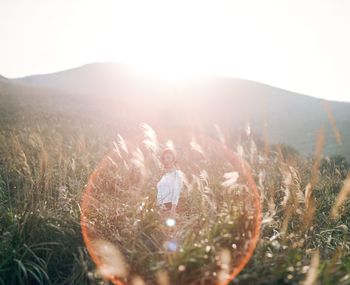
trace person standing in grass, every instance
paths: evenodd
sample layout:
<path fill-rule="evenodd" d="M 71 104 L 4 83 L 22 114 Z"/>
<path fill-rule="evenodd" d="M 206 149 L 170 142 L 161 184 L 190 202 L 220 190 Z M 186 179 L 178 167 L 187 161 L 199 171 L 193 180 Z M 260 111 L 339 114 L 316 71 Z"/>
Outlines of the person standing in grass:
<path fill-rule="evenodd" d="M 161 178 L 157 184 L 157 203 L 161 208 L 169 211 L 172 216 L 176 214 L 176 209 L 183 186 L 183 179 L 182 172 L 176 168 L 176 160 L 174 152 L 168 148 L 162 152 L 160 159 L 164 167 L 165 173 Z"/>

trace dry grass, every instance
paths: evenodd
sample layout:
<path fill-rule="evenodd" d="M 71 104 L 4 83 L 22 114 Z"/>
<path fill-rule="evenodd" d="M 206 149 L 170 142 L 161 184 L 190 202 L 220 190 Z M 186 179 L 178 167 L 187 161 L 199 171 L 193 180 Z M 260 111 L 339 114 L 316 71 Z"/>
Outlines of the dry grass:
<path fill-rule="evenodd" d="M 134 284 L 177 284 L 214 284 L 225 279 L 235 266 L 246 246 L 246 239 L 238 237 L 252 232 L 250 216 L 255 216 L 253 203 L 243 173 L 249 168 L 259 190 L 263 217 L 260 241 L 252 259 L 232 284 L 336 284 L 349 284 L 350 264 L 349 238 L 347 234 L 349 225 L 348 179 L 344 182 L 349 168 L 341 161 L 322 159 L 323 140 L 322 133 L 317 141 L 314 158 L 309 160 L 288 152 L 288 148 L 271 146 L 260 142 L 250 133 L 242 133 L 239 143 L 229 141 L 217 125 L 217 141 L 235 147 L 230 149 L 247 162 L 247 167 L 230 161 L 220 148 L 213 148 L 211 144 L 197 136 L 166 136 L 143 123 L 136 139 L 131 140 L 115 132 L 78 126 L 63 121 L 48 122 L 25 128 L 3 129 L 0 134 L 0 209 L 1 213 L 0 242 L 0 283 L 9 284 L 94 284 L 105 282 L 101 276 L 119 275 L 121 280 Z M 180 201 L 180 216 L 175 233 L 179 251 L 172 253 L 164 249 L 164 243 L 172 233 L 165 227 L 155 204 L 155 185 L 161 175 L 159 152 L 166 146 L 174 148 L 178 155 L 179 167 L 185 174 L 185 188 Z M 80 231 L 81 197 L 93 169 L 99 169 L 94 181 L 94 187 L 89 197 L 87 221 L 90 225 L 88 236 L 101 239 L 116 248 L 127 268 L 122 274 L 113 267 L 105 266 L 96 271 L 83 243 Z M 320 254 L 314 254 L 316 248 Z"/>

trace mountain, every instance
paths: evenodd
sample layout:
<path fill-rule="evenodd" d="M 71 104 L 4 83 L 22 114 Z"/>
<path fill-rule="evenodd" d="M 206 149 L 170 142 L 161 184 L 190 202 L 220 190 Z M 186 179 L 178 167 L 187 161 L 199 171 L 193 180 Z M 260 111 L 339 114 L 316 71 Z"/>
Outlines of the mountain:
<path fill-rule="evenodd" d="M 140 122 L 149 122 L 151 126 L 156 125 L 163 127 L 173 127 L 180 124 L 201 127 L 216 124 L 223 126 L 225 130 L 233 132 L 249 123 L 252 130 L 261 136 L 267 138 L 270 143 L 284 143 L 290 145 L 305 155 L 311 155 L 314 150 L 316 137 L 320 129 L 324 127 L 326 140 L 325 149 L 325 154 L 340 154 L 350 158 L 350 103 L 332 102 L 310 97 L 260 83 L 240 79 L 211 76 L 200 76 L 175 80 L 164 80 L 138 73 L 132 66 L 124 64 L 106 63 L 96 63 L 56 73 L 32 76 L 10 80 L 12 85 L 25 94 L 30 93 L 32 97 L 27 101 L 29 105 L 32 99 L 47 112 L 55 112 L 59 109 L 60 115 L 70 110 L 72 116 L 84 110 L 84 116 L 89 116 L 93 119 L 109 122 L 121 122 L 125 125 L 133 126 Z M 330 117 L 334 118 L 336 126 L 342 137 L 342 144 L 337 143 L 334 133 L 334 126 Z"/>
<path fill-rule="evenodd" d="M 7 80 L 7 78 L 6 78 L 1 75 L 0 76 L 0 82 L 6 82 Z"/>
<path fill-rule="evenodd" d="M 59 89 L 70 93 L 81 94 L 105 94 L 113 92 L 131 76 L 133 71 L 131 66 L 126 64 L 100 63 L 96 63 L 92 64 L 89 64 L 79 67 L 55 73 L 30 76 L 14 80 L 17 82 L 41 87 Z"/>

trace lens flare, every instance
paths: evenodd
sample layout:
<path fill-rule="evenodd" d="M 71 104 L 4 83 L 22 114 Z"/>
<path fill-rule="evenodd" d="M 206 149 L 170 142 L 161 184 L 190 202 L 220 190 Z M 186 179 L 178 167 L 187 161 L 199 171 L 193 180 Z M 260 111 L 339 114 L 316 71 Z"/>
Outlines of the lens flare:
<path fill-rule="evenodd" d="M 177 224 L 176 223 L 175 219 L 171 218 L 167 218 L 169 219 L 166 219 L 166 225 L 169 227 L 173 227 Z"/>
<path fill-rule="evenodd" d="M 166 250 L 170 251 L 174 251 L 173 252 L 177 250 L 178 249 L 178 245 L 176 241 L 170 240 L 171 241 L 166 241 L 164 244 L 164 248 L 165 246 Z"/>
<path fill-rule="evenodd" d="M 186 280 L 186 276 L 199 276 L 190 273 L 192 269 L 199 273 L 201 268 L 217 258 L 219 262 L 211 265 L 215 270 L 211 284 L 227 284 L 239 274 L 251 258 L 259 238 L 261 219 L 260 197 L 247 163 L 227 146 L 222 139 L 218 140 L 192 129 L 162 130 L 155 131 L 147 125 L 146 133 L 127 138 L 118 135 L 112 149 L 91 174 L 82 196 L 81 207 L 81 226 L 83 238 L 89 253 L 97 267 L 97 271 L 105 278 L 118 285 L 127 284 L 132 272 L 144 280 L 155 280 L 159 270 L 169 270 L 170 266 L 178 261 L 185 270 L 178 270 L 178 264 L 169 274 L 172 283 L 178 282 L 177 277 Z M 176 151 L 178 167 L 184 174 L 184 187 L 178 204 L 176 220 L 172 217 L 164 217 L 164 212 L 157 207 L 155 186 L 161 175 L 160 152 L 165 148 L 170 140 Z M 168 265 L 163 268 L 150 266 L 157 259 L 159 264 Z M 193 268 L 193 258 L 199 259 L 198 268 Z M 195 282 L 189 279 L 183 285 Z M 191 252 L 198 255 L 192 257 Z"/>

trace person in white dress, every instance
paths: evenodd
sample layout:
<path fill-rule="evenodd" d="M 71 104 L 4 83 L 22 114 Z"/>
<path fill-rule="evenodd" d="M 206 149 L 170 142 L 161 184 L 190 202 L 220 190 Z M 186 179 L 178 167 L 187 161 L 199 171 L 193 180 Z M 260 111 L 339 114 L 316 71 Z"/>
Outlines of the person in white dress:
<path fill-rule="evenodd" d="M 161 155 L 161 161 L 164 167 L 165 173 L 161 178 L 157 184 L 157 204 L 163 209 L 170 210 L 171 215 L 176 214 L 176 209 L 183 186 L 183 175 L 181 171 L 175 167 L 176 161 L 174 152 L 170 149 L 165 149 Z"/>

